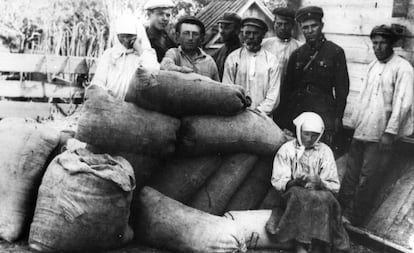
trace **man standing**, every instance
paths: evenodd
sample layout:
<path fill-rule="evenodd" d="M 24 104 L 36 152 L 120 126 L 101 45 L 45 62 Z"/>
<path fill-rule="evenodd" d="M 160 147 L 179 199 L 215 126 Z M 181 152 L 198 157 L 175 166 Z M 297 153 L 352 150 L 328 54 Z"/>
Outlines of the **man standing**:
<path fill-rule="evenodd" d="M 413 134 L 414 119 L 413 115 L 414 71 L 409 62 L 394 53 L 393 45 L 397 40 L 397 36 L 390 27 L 383 25 L 374 28 L 370 34 L 376 59 L 369 66 L 359 98 L 352 116 L 352 126 L 355 130 L 349 153 L 346 170 L 339 194 L 339 200 L 345 210 L 353 200 L 353 207 L 351 211 L 346 210 L 345 214 L 353 225 L 360 225 L 365 217 L 371 209 L 372 203 L 384 172 L 389 164 L 393 151 L 393 144 L 398 138 Z"/>
<path fill-rule="evenodd" d="M 224 67 L 225 61 L 230 53 L 237 49 L 241 47 L 241 43 L 239 37 L 241 26 L 241 22 L 242 20 L 240 16 L 235 13 L 227 12 L 223 16 L 218 22 L 219 27 L 219 31 L 221 38 L 224 43 L 225 44 L 212 55 L 217 65 L 219 73 L 220 79 L 221 81 L 223 77 Z"/>
<path fill-rule="evenodd" d="M 151 44 L 151 47 L 155 49 L 157 56 L 158 62 L 160 62 L 164 56 L 167 50 L 176 46 L 173 40 L 169 36 L 166 31 L 167 26 L 168 26 L 174 5 L 171 0 L 150 0 L 145 4 L 144 8 L 147 12 L 149 19 L 150 25 L 146 28 L 146 32 Z"/>
<path fill-rule="evenodd" d="M 298 40 L 292 38 L 292 31 L 294 27 L 295 23 L 295 12 L 291 8 L 281 7 L 274 9 L 273 13 L 275 17 L 274 22 L 274 28 L 276 33 L 276 37 L 268 38 L 263 41 L 262 45 L 264 49 L 270 52 L 276 56 L 283 71 L 285 73 L 288 60 L 290 56 L 300 45 Z"/>
<path fill-rule="evenodd" d="M 346 99 L 349 91 L 349 80 L 344 50 L 333 42 L 326 40 L 322 32 L 323 24 L 322 19 L 323 15 L 323 11 L 320 7 L 310 6 L 298 10 L 296 14 L 296 19 L 299 23 L 306 40 L 306 43 L 293 52 L 288 62 L 287 71 L 285 82 L 286 86 L 282 94 L 286 99 L 287 107 L 286 114 L 281 118 L 285 118 L 284 126 L 293 131 L 294 129 L 290 122 L 304 111 L 311 111 L 317 113 L 323 118 L 326 128 L 322 141 L 332 147 L 332 136 L 342 129 L 342 119 L 346 103 Z"/>
<path fill-rule="evenodd" d="M 205 53 L 200 47 L 203 41 L 205 33 L 205 26 L 200 20 L 192 16 L 188 16 L 179 20 L 176 25 L 176 36 L 180 46 L 177 48 L 172 48 L 167 51 L 161 63 L 161 69 L 181 72 L 186 73 L 194 72 L 209 77 L 214 80 L 220 81 L 217 68 L 213 58 Z"/>
<path fill-rule="evenodd" d="M 295 13 L 293 9 L 281 7 L 274 9 L 273 13 L 275 17 L 274 22 L 274 28 L 276 32 L 276 37 L 268 38 L 263 41 L 262 45 L 264 49 L 270 52 L 275 55 L 278 60 L 280 67 L 282 71 L 281 84 L 281 94 L 285 94 L 284 89 L 286 88 L 284 83 L 286 72 L 288 60 L 290 56 L 300 45 L 298 41 L 292 37 L 292 31 L 294 27 L 295 23 Z M 273 117 L 275 121 L 278 125 L 283 125 L 283 122 L 280 122 L 279 117 L 281 115 L 285 112 L 286 108 L 282 106 L 287 104 L 283 101 L 287 98 L 281 95 L 281 100 L 280 105 L 274 112 Z"/>
<path fill-rule="evenodd" d="M 270 115 L 278 105 L 279 101 L 280 78 L 281 72 L 275 56 L 269 52 L 265 51 L 261 46 L 262 41 L 268 29 L 266 24 L 263 20 L 256 18 L 245 18 L 242 22 L 242 38 L 244 42 L 243 47 L 232 52 L 228 57 L 225 63 L 223 79 L 223 83 L 227 83 L 240 85 L 246 90 L 246 95 L 250 97 L 252 101 L 252 108 L 264 113 Z"/>

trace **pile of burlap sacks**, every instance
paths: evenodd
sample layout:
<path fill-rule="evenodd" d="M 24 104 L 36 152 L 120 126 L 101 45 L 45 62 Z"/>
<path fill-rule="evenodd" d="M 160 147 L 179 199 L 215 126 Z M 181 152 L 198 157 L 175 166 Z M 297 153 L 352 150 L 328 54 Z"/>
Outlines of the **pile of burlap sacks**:
<path fill-rule="evenodd" d="M 289 139 L 270 118 L 262 113 L 248 109 L 249 100 L 240 86 L 221 84 L 196 74 L 184 74 L 166 71 L 151 73 L 138 69 L 130 85 L 125 101 L 117 100 L 101 87 L 93 86 L 87 89 L 87 99 L 82 108 L 75 136 L 51 128 L 46 125 L 23 119 L 3 119 L 0 123 L 0 233 L 2 239 L 13 242 L 29 230 L 29 247 L 42 252 L 80 252 L 118 248 L 132 241 L 174 252 L 244 252 L 248 249 L 284 249 L 292 245 L 275 243 L 266 235 L 265 224 L 270 215 L 271 210 L 243 211 L 258 209 L 270 209 L 277 200 L 277 195 L 270 185 L 273 158 L 279 147 Z"/>

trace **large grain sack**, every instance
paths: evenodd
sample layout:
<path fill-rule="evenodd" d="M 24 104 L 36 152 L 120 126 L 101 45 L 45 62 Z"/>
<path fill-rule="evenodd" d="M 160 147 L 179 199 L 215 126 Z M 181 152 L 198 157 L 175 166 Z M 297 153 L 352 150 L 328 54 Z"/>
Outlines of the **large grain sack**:
<path fill-rule="evenodd" d="M 248 154 L 236 154 L 234 155 L 228 155 L 223 161 L 219 169 L 208 179 L 206 183 L 197 193 L 190 202 L 188 206 L 216 215 L 222 215 L 231 198 L 246 177 L 253 168 L 258 158 L 256 155 Z"/>
<path fill-rule="evenodd" d="M 265 228 L 266 223 L 269 219 L 271 215 L 272 210 L 255 210 L 251 211 L 233 211 L 227 212 L 224 216 L 236 222 L 238 226 L 242 228 L 244 232 L 244 236 L 246 243 L 247 247 L 250 249 L 273 248 L 274 249 L 292 249 L 293 245 L 290 243 L 279 243 L 271 239 Z"/>
<path fill-rule="evenodd" d="M 145 187 L 141 190 L 140 197 L 141 208 L 139 213 L 140 217 L 139 219 L 140 223 L 137 232 L 141 241 L 151 246 L 168 249 L 175 252 L 210 253 L 229 253 L 246 252 L 246 247 L 243 237 L 242 230 L 236 226 L 235 222 L 225 218 L 208 214 L 204 212 L 191 208 L 179 202 L 167 197 L 150 187 Z"/>
<path fill-rule="evenodd" d="M 233 115 L 240 112 L 249 105 L 244 94 L 243 87 L 236 85 L 223 84 L 201 75 L 193 73 L 191 74 L 185 74 L 173 71 L 162 71 L 150 73 L 141 68 L 139 68 L 131 81 L 125 100 L 136 104 L 140 107 L 179 117 L 187 115 Z"/>
<path fill-rule="evenodd" d="M 108 94 L 105 90 L 97 86 L 93 86 L 88 89 L 89 98 L 84 105 L 82 113 L 79 120 L 76 138 L 82 141 L 97 147 L 107 153 L 117 153 L 122 151 L 159 157 L 162 156 L 171 155 L 175 150 L 176 134 L 180 124 L 179 120 L 168 116 L 140 108 L 133 104 L 118 100 Z"/>
<path fill-rule="evenodd" d="M 0 238 L 9 241 L 14 241 L 20 236 L 30 220 L 33 213 L 36 200 L 36 194 L 46 167 L 47 160 L 59 142 L 59 132 L 48 127 L 35 122 L 17 118 L 7 118 L 0 121 L 0 141 L 1 139 L 0 151 Z"/>
<path fill-rule="evenodd" d="M 228 117 L 220 116 L 196 116 L 183 118 L 179 136 L 179 144 L 178 148 L 181 154 L 204 155 L 218 153 L 252 153 L 260 155 L 275 155 L 280 146 L 288 140 L 286 136 L 274 122 L 271 118 L 252 110 L 248 110 L 235 116 Z"/>
<path fill-rule="evenodd" d="M 164 167 L 152 177 L 148 185 L 165 195 L 182 203 L 187 203 L 190 199 L 201 187 L 205 182 L 220 166 L 221 160 L 222 160 L 220 155 L 211 156 L 188 158 L 179 157 L 166 161 Z"/>
<path fill-rule="evenodd" d="M 132 239 L 133 233 L 128 224 L 132 194 L 135 184 L 134 172 L 130 164 L 121 157 L 112 157 L 108 155 L 96 155 L 84 149 L 73 151 L 68 150 L 56 157 L 48 167 L 39 190 L 34 217 L 30 228 L 29 245 L 32 249 L 43 252 L 61 251 L 65 252 L 101 250 L 119 247 Z"/>
<path fill-rule="evenodd" d="M 252 170 L 231 199 L 226 209 L 227 211 L 234 210 L 248 210 L 257 209 L 260 204 L 265 197 L 267 193 L 271 186 L 270 179 L 271 179 L 273 159 L 270 157 L 260 157 Z"/>

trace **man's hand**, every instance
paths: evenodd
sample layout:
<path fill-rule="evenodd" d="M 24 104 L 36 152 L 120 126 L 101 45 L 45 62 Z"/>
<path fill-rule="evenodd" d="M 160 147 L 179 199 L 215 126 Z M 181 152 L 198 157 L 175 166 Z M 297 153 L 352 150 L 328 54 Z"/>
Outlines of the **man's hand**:
<path fill-rule="evenodd" d="M 394 141 L 395 136 L 392 134 L 388 133 L 384 133 L 381 138 L 380 141 L 379 145 L 379 149 L 382 151 L 390 151 L 392 149 L 392 145 Z"/>
<path fill-rule="evenodd" d="M 182 66 L 180 70 L 180 72 L 185 73 L 190 73 L 194 72 L 193 69 L 190 68 L 185 66 Z"/>

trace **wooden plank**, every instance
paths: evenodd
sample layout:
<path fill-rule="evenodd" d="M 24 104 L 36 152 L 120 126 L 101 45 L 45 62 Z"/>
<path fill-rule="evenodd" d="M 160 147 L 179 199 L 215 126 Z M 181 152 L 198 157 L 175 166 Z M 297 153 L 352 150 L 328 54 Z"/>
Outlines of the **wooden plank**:
<path fill-rule="evenodd" d="M 31 118 L 35 119 L 39 117 L 42 118 L 46 118 L 50 116 L 56 108 L 53 104 L 37 102 L 29 102 L 7 101 L 0 101 L 0 118 L 12 117 L 16 117 Z M 75 105 L 65 104 L 59 104 L 57 105 L 66 112 L 70 111 Z"/>
<path fill-rule="evenodd" d="M 97 60 L 95 58 L 75 57 L 48 55 L 25 54 L 21 54 L 7 53 L 0 52 L 0 71 L 5 72 L 29 72 L 52 73 L 84 74 L 90 74 L 95 72 Z"/>
<path fill-rule="evenodd" d="M 64 86 L 47 83 L 42 84 L 41 82 L 33 81 L 10 81 L 0 80 L 0 97 L 23 97 L 38 98 L 45 97 L 68 98 L 81 98 L 83 93 L 83 88 L 77 87 Z"/>
<path fill-rule="evenodd" d="M 412 235 L 412 230 L 414 227 L 414 203 L 414 166 L 412 163 L 409 170 L 401 176 L 394 186 L 391 193 L 376 212 L 368 224 L 366 228 L 383 237 L 399 243 L 405 246 L 409 246 L 409 240 Z"/>

